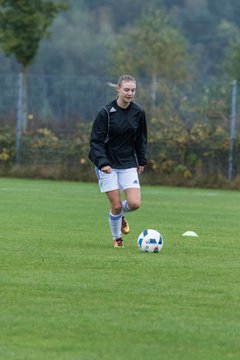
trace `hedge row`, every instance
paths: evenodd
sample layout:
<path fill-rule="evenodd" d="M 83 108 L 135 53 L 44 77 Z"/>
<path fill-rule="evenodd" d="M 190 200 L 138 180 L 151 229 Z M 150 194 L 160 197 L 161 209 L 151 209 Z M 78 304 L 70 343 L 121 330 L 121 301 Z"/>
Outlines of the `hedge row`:
<path fill-rule="evenodd" d="M 191 127 L 187 126 L 177 117 L 170 117 L 167 121 L 151 118 L 149 122 L 148 151 L 149 163 L 142 179 L 142 183 L 187 186 L 240 188 L 240 161 L 240 137 L 236 136 L 234 147 L 234 160 L 233 169 L 234 181 L 228 182 L 229 154 L 230 142 L 229 131 L 222 126 L 199 122 L 195 122 Z M 0 175 L 5 176 L 10 176 L 55 179 L 61 179 L 87 181 L 95 181 L 95 175 L 92 165 L 88 159 L 90 124 L 78 124 L 73 133 L 55 132 L 45 127 L 24 133 L 22 139 L 20 157 L 20 164 L 16 164 L 15 131 L 9 128 L 0 128 Z"/>

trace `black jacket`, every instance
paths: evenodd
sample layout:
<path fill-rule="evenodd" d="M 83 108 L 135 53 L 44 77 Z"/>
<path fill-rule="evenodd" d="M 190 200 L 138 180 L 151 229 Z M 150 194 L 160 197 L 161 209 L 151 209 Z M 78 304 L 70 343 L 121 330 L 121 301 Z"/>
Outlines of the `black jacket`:
<path fill-rule="evenodd" d="M 138 165 L 142 166 L 147 164 L 146 154 L 147 138 L 147 129 L 145 113 L 143 109 L 139 105 L 132 101 L 126 109 L 119 107 L 116 100 L 114 100 L 100 110 L 93 124 L 90 139 L 90 147 L 89 158 L 95 165 L 99 169 L 106 165 L 110 165 L 112 168 L 123 169 L 134 167 Z"/>

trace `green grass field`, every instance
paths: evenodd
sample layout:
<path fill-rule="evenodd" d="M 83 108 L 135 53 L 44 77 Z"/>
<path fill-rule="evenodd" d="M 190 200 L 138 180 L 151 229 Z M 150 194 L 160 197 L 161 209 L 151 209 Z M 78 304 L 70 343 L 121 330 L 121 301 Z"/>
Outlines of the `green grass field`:
<path fill-rule="evenodd" d="M 240 192 L 143 186 L 142 191 L 142 207 L 137 212 L 129 214 L 128 219 L 132 232 L 124 238 L 127 245 L 125 249 L 113 249 L 108 224 L 108 204 L 104 194 L 100 194 L 96 184 L 7 179 L 0 179 L 0 284 L 1 288 L 0 329 L 0 360 L 145 360 L 160 359 L 213 360 L 240 359 Z M 164 238 L 164 246 L 160 254 L 142 254 L 137 247 L 136 240 L 140 232 L 146 228 L 153 228 L 161 232 Z M 200 237 L 182 237 L 183 233 L 188 230 L 195 231 Z"/>

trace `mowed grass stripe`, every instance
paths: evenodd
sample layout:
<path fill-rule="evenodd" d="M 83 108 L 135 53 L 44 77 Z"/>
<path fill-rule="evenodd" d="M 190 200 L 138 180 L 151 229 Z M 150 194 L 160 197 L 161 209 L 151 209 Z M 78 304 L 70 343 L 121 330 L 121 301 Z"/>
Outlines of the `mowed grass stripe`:
<path fill-rule="evenodd" d="M 108 224 L 108 204 L 104 194 L 100 194 L 96 184 L 8 179 L 0 179 L 0 213 L 1 217 L 0 238 L 0 285 L 1 291 L 0 358 L 5 360 L 28 359 L 68 360 L 83 359 L 202 359 L 240 359 L 239 340 L 240 327 L 239 316 L 239 231 L 240 192 L 231 191 L 188 189 L 146 186 L 142 188 L 142 208 L 128 216 L 132 232 L 124 238 L 127 245 L 125 249 L 113 249 Z M 153 228 L 163 233 L 164 245 L 160 254 L 144 254 L 138 250 L 136 242 L 138 234 L 146 228 Z M 195 231 L 200 237 L 190 238 L 181 236 L 187 230 Z"/>

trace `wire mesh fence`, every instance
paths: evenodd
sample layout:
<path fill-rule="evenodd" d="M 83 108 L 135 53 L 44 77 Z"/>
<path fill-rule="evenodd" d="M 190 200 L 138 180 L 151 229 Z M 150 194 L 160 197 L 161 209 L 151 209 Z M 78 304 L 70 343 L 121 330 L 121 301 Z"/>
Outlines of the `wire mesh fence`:
<path fill-rule="evenodd" d="M 208 84 L 190 83 L 173 83 L 160 79 L 153 85 L 150 79 L 140 78 L 137 83 L 137 94 L 136 101 L 145 108 L 149 126 L 149 172 L 158 179 L 171 176 L 177 178 L 181 175 L 185 179 L 196 177 L 200 172 L 207 176 L 221 176 L 231 180 L 240 174 L 240 168 L 239 161 L 240 157 L 239 122 L 238 112 L 239 96 L 236 82 Z M 53 76 L 33 75 L 29 74 L 27 78 L 27 127 L 22 134 L 21 149 L 21 165 L 26 164 L 30 166 L 52 164 L 66 166 L 86 166 L 88 147 L 88 140 L 91 124 L 98 110 L 106 103 L 110 101 L 116 96 L 115 89 L 105 85 L 109 81 L 115 81 L 109 78 Z M 22 90 L 19 80 L 19 74 L 1 74 L 0 82 L 0 167 L 4 167 L 8 164 L 16 162 L 16 126 L 19 109 L 19 98 Z"/>

